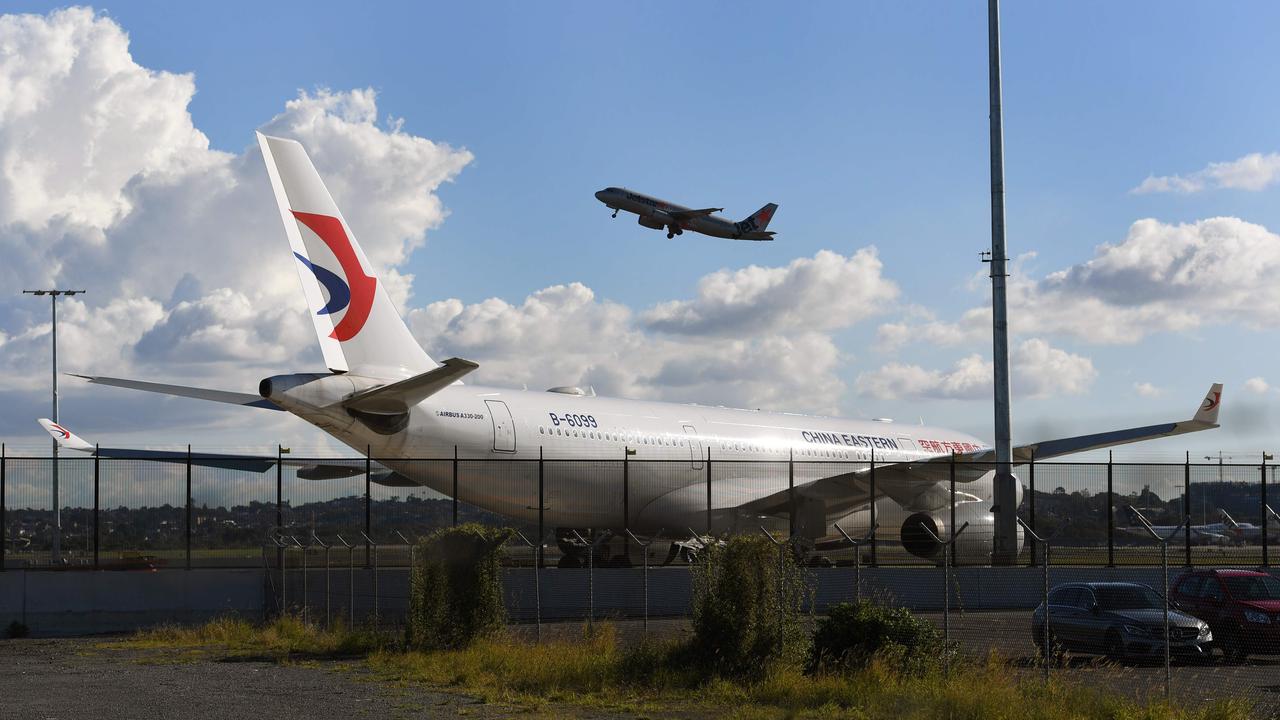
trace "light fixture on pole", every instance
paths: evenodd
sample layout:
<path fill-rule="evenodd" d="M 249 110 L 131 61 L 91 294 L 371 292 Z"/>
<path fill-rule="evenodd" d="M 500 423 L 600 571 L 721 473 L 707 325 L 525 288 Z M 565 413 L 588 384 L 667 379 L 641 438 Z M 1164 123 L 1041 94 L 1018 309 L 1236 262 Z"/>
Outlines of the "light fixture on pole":
<path fill-rule="evenodd" d="M 85 290 L 43 289 L 41 290 L 22 290 L 23 294 L 39 296 L 50 295 L 52 325 L 51 329 L 52 349 L 52 419 L 55 424 L 59 421 L 57 346 L 57 301 L 59 296 L 71 296 L 84 293 Z M 51 550 L 51 563 L 56 564 L 61 562 L 60 549 L 61 523 L 60 514 L 58 444 L 55 439 L 52 444 L 51 469 L 51 494 L 53 517 L 53 524 Z"/>

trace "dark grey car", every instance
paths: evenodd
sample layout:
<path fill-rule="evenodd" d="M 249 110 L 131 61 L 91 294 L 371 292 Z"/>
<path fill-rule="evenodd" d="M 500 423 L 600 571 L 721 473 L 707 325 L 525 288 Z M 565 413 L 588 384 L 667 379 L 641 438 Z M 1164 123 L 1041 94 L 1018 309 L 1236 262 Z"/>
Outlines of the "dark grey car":
<path fill-rule="evenodd" d="M 1056 586 L 1049 595 L 1049 631 L 1052 644 L 1067 650 L 1089 653 L 1103 653 L 1115 659 L 1159 656 L 1163 654 L 1164 641 L 1163 596 L 1144 584 L 1121 582 L 1095 582 L 1091 583 L 1070 583 Z M 1171 608 L 1169 618 L 1171 654 L 1186 658 L 1208 658 L 1212 635 L 1207 623 Z M 1043 604 L 1033 613 L 1032 634 L 1037 648 L 1043 648 Z"/>

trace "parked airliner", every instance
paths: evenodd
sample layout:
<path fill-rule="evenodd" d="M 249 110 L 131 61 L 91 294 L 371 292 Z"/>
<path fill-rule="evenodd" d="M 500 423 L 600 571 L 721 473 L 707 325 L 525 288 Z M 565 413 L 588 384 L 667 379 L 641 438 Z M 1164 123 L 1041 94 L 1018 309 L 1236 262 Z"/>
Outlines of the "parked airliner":
<path fill-rule="evenodd" d="M 699 533 L 751 530 L 762 524 L 785 527 L 793 511 L 797 536 L 813 542 L 833 534 L 833 522 L 865 525 L 872 504 L 878 509 L 879 541 L 900 542 L 911 552 L 931 558 L 938 548 L 915 530 L 923 523 L 942 536 L 950 519 L 948 478 L 953 471 L 959 487 L 956 523 L 970 522 L 968 547 L 990 553 L 993 450 L 981 439 L 947 428 L 599 397 L 570 387 L 540 392 L 462 383 L 479 365 L 456 357 L 436 363 L 413 338 L 302 146 L 294 140 L 257 135 L 327 371 L 276 375 L 260 381 L 257 395 L 98 376 L 84 376 L 89 382 L 292 413 L 377 461 L 373 481 L 390 486 L 424 486 L 447 495 L 453 492 L 452 463 L 424 463 L 415 459 L 460 457 L 471 459 L 574 459 L 576 463 L 547 463 L 541 504 L 536 493 L 537 463 L 461 463 L 458 499 L 522 522 L 536 522 L 541 514 L 547 528 L 620 531 L 688 538 L 687 527 Z M 1025 445 L 1014 449 L 1017 462 L 1216 428 L 1222 385 L 1214 384 L 1192 419 Z M 363 468 L 311 463 L 297 469 L 300 478 L 319 480 L 357 475 Z M 268 468 L 277 458 L 199 455 L 197 464 Z M 60 425 L 40 421 L 63 446 L 91 453 L 96 448 Z M 100 447 L 100 456 L 176 459 L 178 454 Z M 622 458 L 667 461 L 634 466 L 623 498 Z"/>
<path fill-rule="evenodd" d="M 685 229 L 702 234 L 726 239 L 764 241 L 772 240 L 775 233 L 766 229 L 777 209 L 777 204 L 769 203 L 741 221 L 736 222 L 714 215 L 724 208 L 691 209 L 624 188 L 609 187 L 595 193 L 596 198 L 614 211 L 612 217 L 616 218 L 619 211 L 623 210 L 638 215 L 638 224 L 653 229 L 667 229 L 668 239 L 681 235 Z"/>

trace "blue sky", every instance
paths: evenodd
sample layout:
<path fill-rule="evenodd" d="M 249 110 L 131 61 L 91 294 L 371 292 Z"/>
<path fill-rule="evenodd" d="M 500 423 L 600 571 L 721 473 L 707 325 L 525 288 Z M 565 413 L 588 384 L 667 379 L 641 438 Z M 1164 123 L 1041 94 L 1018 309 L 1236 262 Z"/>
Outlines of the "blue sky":
<path fill-rule="evenodd" d="M 449 211 L 399 269 L 414 276 L 409 308 L 453 297 L 468 306 L 496 296 L 514 305 L 543 288 L 577 281 L 639 315 L 663 302 L 694 297 L 701 277 L 754 265 L 779 268 L 828 248 L 846 257 L 873 245 L 897 296 L 868 317 L 824 329 L 841 356 L 828 370 L 836 398 L 813 409 L 949 424 L 990 437 L 989 404 L 974 393 L 870 393 L 858 378 L 893 362 L 944 372 L 969 353 L 990 354 L 985 340 L 877 348 L 879 326 L 928 311 L 937 322 L 954 323 L 986 301 L 977 254 L 989 241 L 985 3 L 514 3 L 381 4 L 374 10 L 336 3 L 123 3 L 94 8 L 128 34 L 131 60 L 145 69 L 195 75 L 190 121 L 218 149 L 238 156 L 299 91 L 374 89 L 380 125 L 402 120 L 401 132 L 471 152 L 473 160 L 433 192 Z M 1213 163 L 1280 151 L 1274 34 L 1280 9 L 1271 3 L 1007 3 L 1003 13 L 1008 244 L 1013 255 L 1037 254 L 1018 268 L 1036 279 L 1090 261 L 1098 245 L 1123 243 L 1135 221 L 1150 217 L 1169 227 L 1221 216 L 1280 230 L 1279 186 L 1132 194 L 1147 176 L 1187 176 Z M 1193 328 L 1155 329 L 1133 344 L 1099 343 L 1051 324 L 1019 332 L 1092 364 L 1091 379 L 1015 399 L 1018 439 L 1186 416 L 1210 381 L 1228 381 L 1228 406 L 1246 410 L 1231 431 L 1189 440 L 1193 450 L 1271 448 L 1273 388 L 1247 394 L 1240 386 L 1251 378 L 1280 383 L 1272 358 L 1280 349 L 1272 316 L 1220 318 L 1208 313 Z M 624 185 L 692 206 L 725 206 L 727 215 L 741 218 L 768 201 L 779 202 L 776 243 L 735 243 L 687 235 L 672 241 L 621 216 L 613 221 L 591 194 L 605 185 Z M 151 364 L 148 371 L 198 379 L 201 369 Z M 39 317 L 18 313 L 5 320 L 10 337 Z M 46 14 L 60 5 L 18 2 L 9 11 Z M 16 443 L 28 435 L 16 419 L 3 430 Z M 110 402 L 119 395 L 84 394 L 86 404 Z M 1199 301 L 1166 297 L 1162 309 Z M 1188 445 L 1181 441 L 1151 447 L 1168 452 Z M 186 442 L 168 429 L 161 441 Z"/>

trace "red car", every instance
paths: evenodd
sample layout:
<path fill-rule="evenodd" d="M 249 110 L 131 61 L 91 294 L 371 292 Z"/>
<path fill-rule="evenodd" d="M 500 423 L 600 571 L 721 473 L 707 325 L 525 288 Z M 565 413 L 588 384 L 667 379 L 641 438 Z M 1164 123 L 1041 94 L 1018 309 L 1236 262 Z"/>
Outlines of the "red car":
<path fill-rule="evenodd" d="M 1264 572 L 1232 569 L 1204 569 L 1187 572 L 1174 583 L 1170 598 L 1185 612 L 1210 624 L 1215 646 L 1221 647 L 1224 657 L 1231 662 L 1243 662 L 1249 655 L 1280 654 L 1280 580 Z"/>

